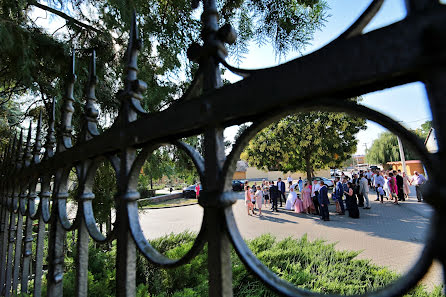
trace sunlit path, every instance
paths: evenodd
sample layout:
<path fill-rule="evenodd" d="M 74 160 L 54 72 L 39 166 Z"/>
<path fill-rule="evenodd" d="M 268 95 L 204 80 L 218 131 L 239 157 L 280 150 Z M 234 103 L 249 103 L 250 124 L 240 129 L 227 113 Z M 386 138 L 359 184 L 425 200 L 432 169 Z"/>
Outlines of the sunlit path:
<path fill-rule="evenodd" d="M 338 249 L 355 250 L 362 251 L 357 258 L 364 259 L 371 259 L 375 264 L 389 267 L 396 272 L 402 273 L 408 270 L 414 264 L 422 250 L 429 227 L 429 217 L 432 209 L 426 204 L 416 202 L 416 198 L 412 197 L 400 206 L 396 206 L 389 202 L 380 203 L 373 201 L 371 210 L 360 209 L 361 215 L 360 220 L 334 214 L 334 204 L 330 208 L 330 222 L 324 222 L 314 215 L 298 214 L 283 209 L 278 213 L 271 213 L 268 208 L 264 209 L 262 217 L 247 215 L 243 200 L 243 193 L 237 193 L 239 199 L 233 207 L 235 216 L 240 232 L 245 239 L 250 239 L 269 232 L 279 238 L 284 238 L 290 236 L 299 237 L 307 233 L 309 240 L 322 239 L 335 243 Z M 203 211 L 199 205 L 183 207 L 151 210 L 146 210 L 140 214 L 140 220 L 145 235 L 151 239 L 159 237 L 172 232 L 177 233 L 186 230 L 198 231 L 201 224 Z M 437 264 L 424 282 L 429 287 L 441 283 L 441 267 Z M 376 198 L 371 192 L 370 198 Z"/>

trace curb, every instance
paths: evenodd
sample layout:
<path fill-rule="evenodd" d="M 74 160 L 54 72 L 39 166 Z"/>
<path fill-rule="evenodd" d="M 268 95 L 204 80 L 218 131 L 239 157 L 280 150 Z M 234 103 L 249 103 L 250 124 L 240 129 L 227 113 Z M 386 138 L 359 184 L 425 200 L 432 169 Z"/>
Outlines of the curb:
<path fill-rule="evenodd" d="M 171 208 L 184 207 L 194 205 L 198 205 L 198 202 L 189 204 L 181 205 L 172 206 L 160 207 L 142 207 L 142 210 L 160 209 L 166 209 Z"/>

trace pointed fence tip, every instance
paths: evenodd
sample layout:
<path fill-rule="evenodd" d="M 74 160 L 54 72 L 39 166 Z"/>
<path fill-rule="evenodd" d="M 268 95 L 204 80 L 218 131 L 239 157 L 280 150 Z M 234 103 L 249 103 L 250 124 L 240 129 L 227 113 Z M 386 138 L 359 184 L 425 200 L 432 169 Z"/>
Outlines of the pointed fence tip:
<path fill-rule="evenodd" d="M 139 38 L 139 31 L 137 21 L 137 17 L 136 12 L 137 11 L 133 10 L 129 37 L 128 50 L 130 51 L 133 49 L 140 50 L 142 46 L 142 43 L 140 39 Z"/>
<path fill-rule="evenodd" d="M 72 54 L 71 59 L 72 57 L 71 66 L 71 74 L 73 74 L 74 76 L 75 72 L 75 49 L 73 47 L 72 51 Z"/>
<path fill-rule="evenodd" d="M 32 121 L 30 121 L 28 132 L 27 141 L 28 145 L 29 144 L 31 140 L 32 125 Z"/>
<path fill-rule="evenodd" d="M 55 121 L 55 105 L 56 103 L 54 98 L 52 101 L 52 105 L 51 116 L 49 120 L 53 122 Z"/>
<path fill-rule="evenodd" d="M 40 130 L 42 122 L 42 118 L 43 114 L 42 108 L 39 113 L 38 123 L 37 125 L 37 129 Z"/>
<path fill-rule="evenodd" d="M 92 49 L 92 51 L 89 66 L 89 80 L 90 84 L 95 84 L 96 82 L 96 53 L 95 49 Z"/>

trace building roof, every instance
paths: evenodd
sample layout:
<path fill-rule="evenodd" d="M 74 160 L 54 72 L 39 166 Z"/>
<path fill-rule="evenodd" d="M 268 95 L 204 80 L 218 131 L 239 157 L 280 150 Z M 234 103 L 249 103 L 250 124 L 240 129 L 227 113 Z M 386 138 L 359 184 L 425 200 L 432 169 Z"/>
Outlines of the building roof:
<path fill-rule="evenodd" d="M 424 145 L 426 145 L 428 141 L 431 136 L 432 132 L 433 132 L 434 128 L 431 127 L 426 138 L 424 142 Z"/>
<path fill-rule="evenodd" d="M 408 160 L 404 162 L 406 162 L 406 164 L 412 164 L 423 163 L 419 160 Z M 401 161 L 396 161 L 392 162 L 387 162 L 387 164 L 392 165 L 401 164 Z"/>
<path fill-rule="evenodd" d="M 240 160 L 238 162 L 237 160 L 236 167 L 236 172 L 246 172 L 248 167 L 248 163 L 246 161 Z"/>
<path fill-rule="evenodd" d="M 435 134 L 435 129 L 433 128 L 432 127 L 429 131 L 428 135 L 425 140 L 424 145 L 425 145 L 427 150 L 431 153 L 436 153 L 438 150 L 438 146 Z"/>

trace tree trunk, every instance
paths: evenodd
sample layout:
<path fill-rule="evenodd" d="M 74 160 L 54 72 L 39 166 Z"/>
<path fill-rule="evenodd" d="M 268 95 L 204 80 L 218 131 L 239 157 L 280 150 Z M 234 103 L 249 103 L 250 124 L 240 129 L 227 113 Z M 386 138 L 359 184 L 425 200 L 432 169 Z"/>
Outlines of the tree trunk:
<path fill-rule="evenodd" d="M 150 176 L 150 182 L 151 190 L 153 190 L 153 179 L 151 174 Z"/>
<path fill-rule="evenodd" d="M 106 233 L 109 234 L 107 233 L 111 232 L 111 227 L 112 223 L 111 222 L 112 210 L 110 207 L 109 212 L 109 213 L 107 217 L 106 224 Z"/>
<path fill-rule="evenodd" d="M 312 183 L 312 167 L 310 161 L 310 157 L 308 153 L 305 158 L 305 162 L 306 168 L 307 179 L 310 186 Z"/>

